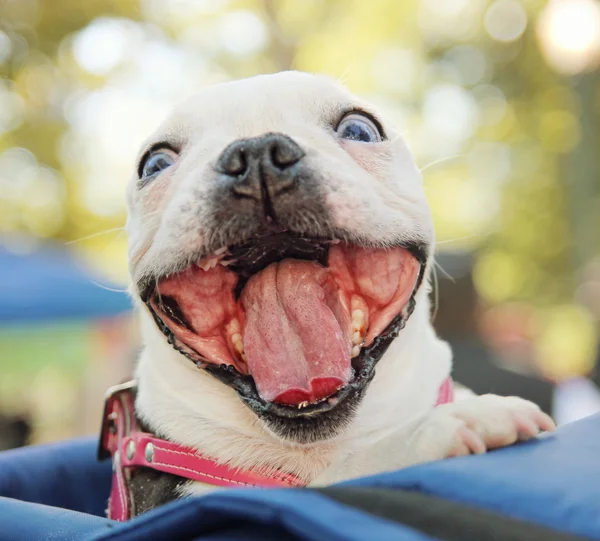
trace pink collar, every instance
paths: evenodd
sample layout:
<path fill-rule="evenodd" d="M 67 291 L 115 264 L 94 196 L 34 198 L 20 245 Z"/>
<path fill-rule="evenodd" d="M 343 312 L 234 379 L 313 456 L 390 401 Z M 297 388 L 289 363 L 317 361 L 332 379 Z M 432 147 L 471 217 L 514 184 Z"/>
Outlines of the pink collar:
<path fill-rule="evenodd" d="M 131 381 L 110 388 L 106 395 L 102 429 L 100 438 L 98 454 L 99 459 L 113 458 L 113 475 L 108 514 L 112 520 L 125 521 L 135 515 L 134 505 L 129 490 L 129 481 L 132 470 L 137 467 L 145 467 L 215 486 L 228 487 L 262 487 L 266 488 L 289 487 L 304 487 L 305 483 L 292 474 L 274 470 L 267 472 L 246 471 L 216 462 L 201 455 L 193 449 L 158 438 L 139 429 L 134 413 L 135 381 Z M 453 401 L 453 383 L 450 377 L 444 381 L 439 390 L 436 406 Z"/>

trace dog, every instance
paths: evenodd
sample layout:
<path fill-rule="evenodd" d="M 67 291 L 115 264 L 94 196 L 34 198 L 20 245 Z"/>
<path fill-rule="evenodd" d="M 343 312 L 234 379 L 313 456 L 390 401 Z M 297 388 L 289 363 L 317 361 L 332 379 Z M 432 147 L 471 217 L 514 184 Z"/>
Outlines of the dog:
<path fill-rule="evenodd" d="M 516 397 L 478 396 L 456 387 L 454 401 L 436 406 L 441 388 L 450 381 L 452 355 L 449 346 L 436 336 L 430 321 L 430 277 L 434 254 L 434 231 L 420 173 L 402 136 L 384 115 L 330 78 L 297 72 L 284 72 L 216 85 L 181 104 L 142 146 L 136 170 L 127 188 L 131 292 L 139 309 L 143 348 L 136 367 L 135 415 L 144 430 L 237 469 L 287 472 L 307 486 L 318 486 L 449 457 L 481 453 L 553 430 L 554 422 L 533 403 Z M 175 498 L 203 493 L 215 487 L 172 474 L 141 469 L 129 483 L 138 514 Z"/>

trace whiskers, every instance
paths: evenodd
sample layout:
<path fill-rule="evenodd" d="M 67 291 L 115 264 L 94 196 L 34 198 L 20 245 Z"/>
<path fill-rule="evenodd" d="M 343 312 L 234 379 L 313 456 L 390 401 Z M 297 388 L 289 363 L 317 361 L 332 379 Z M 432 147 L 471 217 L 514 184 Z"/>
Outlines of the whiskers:
<path fill-rule="evenodd" d="M 122 289 L 116 288 L 112 288 L 104 285 L 94 280 L 91 280 L 91 283 L 100 288 L 107 291 L 119 293 L 128 293 L 128 289 L 126 288 Z"/>
<path fill-rule="evenodd" d="M 118 239 L 121 234 L 125 232 L 125 225 L 122 226 L 108 229 L 96 232 L 77 239 L 65 242 L 65 246 L 76 244 L 92 239 L 112 233 L 118 232 L 118 233 L 113 240 Z M 163 212 L 163 208 L 143 214 L 140 218 L 140 222 Z"/>
<path fill-rule="evenodd" d="M 433 296 L 433 308 L 431 312 L 431 322 L 435 322 L 437 316 L 439 305 L 439 284 L 437 270 L 437 264 L 435 260 L 434 260 L 432 268 L 432 274 Z"/>
<path fill-rule="evenodd" d="M 126 232 L 125 225 L 100 231 L 75 239 L 65 242 L 64 245 L 69 246 L 79 245 L 89 240 L 95 239 L 109 235 L 112 235 L 98 250 L 100 258 L 104 256 L 109 249 L 113 247 L 114 243 L 121 239 L 123 234 Z M 122 293 L 129 294 L 129 288 L 117 288 L 106 285 L 90 278 L 90 282 L 96 286 L 104 290 L 117 293 Z M 161 210 L 147 213 L 141 217 L 141 221 L 163 211 Z"/>
<path fill-rule="evenodd" d="M 428 170 L 436 167 L 442 164 L 446 164 L 453 161 L 461 158 L 465 158 L 468 154 L 458 154 L 444 157 L 433 161 L 420 168 L 421 174 Z"/>
<path fill-rule="evenodd" d="M 353 61 L 351 61 L 347 66 L 343 73 L 335 79 L 342 85 L 346 84 L 346 82 L 348 75 L 351 71 L 353 66 Z"/>
<path fill-rule="evenodd" d="M 467 235 L 463 236 L 436 242 L 434 243 L 436 247 L 437 246 L 453 243 L 465 240 L 481 237 L 483 235 L 481 234 L 474 234 L 470 235 Z"/>
<path fill-rule="evenodd" d="M 115 232 L 119 232 L 119 234 L 114 238 L 118 238 L 119 235 L 125 231 L 124 225 L 120 227 L 112 228 L 94 233 L 83 237 L 66 242 L 64 246 L 68 246 L 76 244 L 95 238 Z"/>
<path fill-rule="evenodd" d="M 65 246 L 70 246 L 82 243 L 88 240 L 104 236 L 113 233 L 117 234 L 109 240 L 105 246 L 100 249 L 102 256 L 110 246 L 114 242 L 124 233 L 126 227 L 122 226 L 97 232 L 71 241 L 65 242 Z M 91 283 L 100 288 L 107 291 L 119 293 L 128 293 L 128 288 L 123 289 L 110 287 L 90 278 Z"/>
<path fill-rule="evenodd" d="M 433 301 L 433 307 L 431 317 L 431 321 L 434 322 L 437 316 L 439 305 L 439 278 L 438 271 L 446 278 L 452 282 L 455 283 L 454 277 L 444 269 L 438 261 L 434 257 L 432 268 Z M 436 246 L 478 237 L 479 235 L 474 234 L 441 241 L 435 243 Z"/>
<path fill-rule="evenodd" d="M 438 270 L 447 278 L 452 282 L 455 283 L 455 280 L 434 258 L 432 268 L 432 274 L 433 296 L 433 308 L 431 314 L 431 321 L 434 322 L 437 316 L 439 309 L 439 279 Z"/>

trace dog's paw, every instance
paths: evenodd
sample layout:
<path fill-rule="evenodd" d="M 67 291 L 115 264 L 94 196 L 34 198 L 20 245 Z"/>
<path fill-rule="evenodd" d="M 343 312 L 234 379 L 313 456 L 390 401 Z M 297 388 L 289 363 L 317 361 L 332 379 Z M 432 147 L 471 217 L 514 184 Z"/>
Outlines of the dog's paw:
<path fill-rule="evenodd" d="M 494 395 L 483 395 L 455 403 L 439 406 L 429 414 L 425 421 L 414 434 L 415 451 L 419 462 L 435 460 L 451 457 L 485 453 L 488 450 L 506 446 L 533 438 L 541 431 L 551 431 L 555 429 L 555 424 L 551 418 L 540 410 L 538 406 L 526 400 L 515 397 L 502 397 Z"/>

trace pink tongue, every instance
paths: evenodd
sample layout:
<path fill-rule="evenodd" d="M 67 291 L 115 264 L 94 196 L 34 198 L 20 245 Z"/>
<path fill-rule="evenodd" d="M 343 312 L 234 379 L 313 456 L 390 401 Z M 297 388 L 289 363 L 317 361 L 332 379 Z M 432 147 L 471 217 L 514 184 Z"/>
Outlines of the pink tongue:
<path fill-rule="evenodd" d="M 243 341 L 247 365 L 263 400 L 298 406 L 303 401 L 313 402 L 328 396 L 349 381 L 351 374 L 350 341 L 332 310 L 341 318 L 345 317 L 338 303 L 337 292 L 332 285 L 327 270 L 315 263 L 289 259 L 271 265 L 250 279 L 242 292 L 241 299 L 246 319 Z"/>

